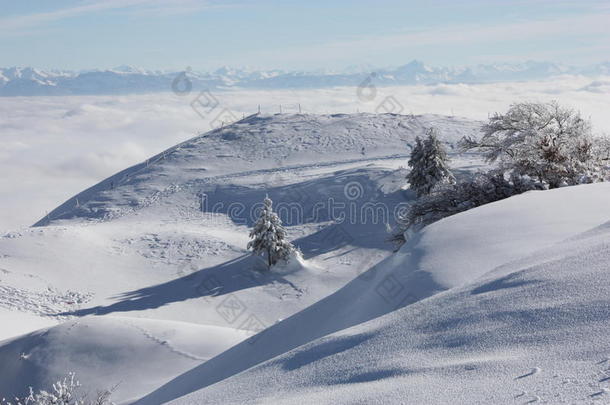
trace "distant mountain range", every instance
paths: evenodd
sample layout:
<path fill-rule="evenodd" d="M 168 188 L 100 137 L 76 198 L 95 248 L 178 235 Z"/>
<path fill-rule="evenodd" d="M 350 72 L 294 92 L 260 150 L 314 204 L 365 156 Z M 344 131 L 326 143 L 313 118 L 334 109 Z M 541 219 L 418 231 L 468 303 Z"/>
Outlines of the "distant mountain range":
<path fill-rule="evenodd" d="M 431 67 L 415 60 L 405 65 L 396 68 L 372 69 L 353 67 L 340 72 L 313 72 L 273 70 L 261 71 L 224 67 L 212 72 L 198 72 L 189 70 L 184 72 L 152 71 L 128 66 L 122 66 L 108 70 L 72 71 L 42 70 L 29 67 L 0 68 L 0 96 L 69 95 L 120 94 L 172 91 L 180 92 L 189 89 L 208 89 L 219 90 L 231 88 L 265 89 L 318 88 L 365 85 L 372 83 L 379 86 L 449 83 L 483 83 L 548 79 L 563 74 L 574 74 L 590 76 L 610 75 L 610 62 L 578 68 L 547 62 L 530 61 L 518 64 L 479 65 L 471 67 Z"/>

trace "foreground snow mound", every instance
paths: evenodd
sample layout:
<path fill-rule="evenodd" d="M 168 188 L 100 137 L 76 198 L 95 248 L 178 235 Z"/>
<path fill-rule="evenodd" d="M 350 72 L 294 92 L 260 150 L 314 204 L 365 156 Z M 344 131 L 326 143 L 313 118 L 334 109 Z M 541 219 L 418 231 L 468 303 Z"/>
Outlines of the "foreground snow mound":
<path fill-rule="evenodd" d="M 173 402 L 177 404 L 235 404 L 247 402 L 266 403 L 332 404 L 345 403 L 464 403 L 592 403 L 609 401 L 608 385 L 610 305 L 608 301 L 610 290 L 610 221 L 594 230 L 501 267 L 486 277 L 464 287 L 454 289 L 367 323 L 317 340 L 225 381 Z"/>
<path fill-rule="evenodd" d="M 0 343 L 0 397 L 9 398 L 26 394 L 29 386 L 35 389 L 49 389 L 54 382 L 69 372 L 75 372 L 83 386 L 90 392 L 111 388 L 118 384 L 113 400 L 125 400 L 139 397 L 152 389 L 249 336 L 248 332 L 215 326 L 204 326 L 179 322 L 150 320 L 120 317 L 89 317 L 78 320 L 69 321 L 61 325 L 35 332 Z"/>
<path fill-rule="evenodd" d="M 545 248 L 559 255 L 558 264 L 572 241 L 554 250 L 554 245 L 608 222 L 607 208 L 610 203 L 610 184 L 597 184 L 540 192 L 532 192 L 484 206 L 443 220 L 426 228 L 394 255 L 381 262 L 334 294 L 179 377 L 139 401 L 143 404 L 156 404 L 172 400 L 196 390 L 200 391 L 177 402 L 190 403 L 237 403 L 254 400 L 275 403 L 281 398 L 292 398 L 295 403 L 306 395 L 312 403 L 326 397 L 328 403 L 377 400 L 382 404 L 386 398 L 375 393 L 378 385 L 395 396 L 394 403 L 412 390 L 418 390 L 419 403 L 438 402 L 432 395 L 440 389 L 429 389 L 430 379 L 454 372 L 452 384 L 464 384 L 471 376 L 481 379 L 469 383 L 475 390 L 493 386 L 502 401 L 510 397 L 491 383 L 505 383 L 513 376 L 500 374 L 503 367 L 525 367 L 530 351 L 520 352 L 520 343 L 527 343 L 528 350 L 552 353 L 557 350 L 539 335 L 529 340 L 524 336 L 531 332 L 530 322 L 547 322 L 542 325 L 556 335 L 555 346 L 561 346 L 560 329 L 570 327 L 568 322 L 554 326 L 545 313 L 538 319 L 530 319 L 538 313 L 528 311 L 556 303 L 560 307 L 569 301 L 570 288 L 543 272 L 532 272 L 535 282 L 511 275 L 539 261 Z M 591 283 L 579 289 L 584 301 L 587 289 L 596 289 L 591 302 L 558 310 L 561 316 L 589 317 L 597 308 L 599 298 L 608 293 L 608 282 L 596 283 Z M 230 379 L 244 370 L 332 333 L 338 333 L 284 355 L 285 361 L 272 361 Z M 494 378 L 485 375 L 491 370 L 485 365 L 480 372 L 463 375 L 454 370 L 479 370 L 478 363 L 488 364 L 494 360 Z M 564 276 L 579 279 L 579 266 L 562 266 Z M 498 274 L 492 272 L 501 266 L 521 259 L 525 261 Z M 535 286 L 543 288 L 546 295 L 543 301 L 537 301 Z M 488 347 L 477 353 L 481 333 Z M 519 294 L 518 309 L 510 293 L 514 287 Z M 581 264 L 589 250 L 581 252 L 574 245 Z M 525 334 L 504 332 L 508 324 Z M 590 340 L 589 347 L 599 351 L 604 347 Z M 593 334 L 601 324 L 586 325 Z M 370 385 L 343 385 L 380 380 Z M 362 323 L 388 313 L 392 313 L 368 324 Z M 410 375 L 411 381 L 390 382 Z M 591 242 L 601 249 L 604 243 L 596 240 Z M 333 371 L 334 360 L 342 365 Z M 524 363 L 508 361 L 514 356 Z M 322 369 L 317 365 L 328 357 Z M 603 281 L 609 276 L 598 274 Z M 415 385 L 420 379 L 427 384 Z M 483 395 L 494 395 L 489 389 Z M 574 340 L 564 342 L 568 347 Z"/>

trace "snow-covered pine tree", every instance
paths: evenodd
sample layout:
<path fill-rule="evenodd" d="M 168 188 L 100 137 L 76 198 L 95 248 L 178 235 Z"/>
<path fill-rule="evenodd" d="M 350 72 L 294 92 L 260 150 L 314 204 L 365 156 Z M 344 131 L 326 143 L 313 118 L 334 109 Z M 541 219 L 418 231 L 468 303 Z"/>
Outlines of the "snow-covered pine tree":
<path fill-rule="evenodd" d="M 286 239 L 286 232 L 278 215 L 273 211 L 272 206 L 273 202 L 267 195 L 263 202 L 263 206 L 260 216 L 249 235 L 253 240 L 248 243 L 247 248 L 252 250 L 255 255 L 267 256 L 268 267 L 270 268 L 280 260 L 286 260 L 295 249 L 293 245 Z"/>
<path fill-rule="evenodd" d="M 435 186 L 440 183 L 453 183 L 455 180 L 448 166 L 448 156 L 442 144 L 438 138 L 437 132 L 435 128 L 431 128 L 426 132 L 427 137 L 422 141 L 418 136 L 416 139 L 416 144 L 412 150 L 408 164 L 412 168 L 407 177 L 411 187 L 416 193 L 418 197 L 429 194 Z"/>
<path fill-rule="evenodd" d="M 426 181 L 422 168 L 423 168 L 424 155 L 423 154 L 423 143 L 420 137 L 418 135 L 415 140 L 415 146 L 412 148 L 408 165 L 412 170 L 407 174 L 406 178 L 409 182 L 409 187 L 416 192 L 417 195 L 423 194 L 423 187 Z"/>

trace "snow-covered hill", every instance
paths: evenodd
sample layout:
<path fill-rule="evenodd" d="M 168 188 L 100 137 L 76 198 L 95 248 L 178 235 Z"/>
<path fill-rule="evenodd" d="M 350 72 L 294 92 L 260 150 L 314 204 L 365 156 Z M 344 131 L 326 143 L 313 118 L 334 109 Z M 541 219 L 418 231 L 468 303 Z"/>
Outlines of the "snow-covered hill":
<path fill-rule="evenodd" d="M 449 147 L 465 134 L 476 134 L 481 123 L 455 118 L 436 116 L 405 116 L 364 114 L 320 116 L 297 114 L 248 117 L 238 123 L 198 136 L 99 183 L 62 204 L 32 228 L 13 231 L 0 237 L 0 320 L 5 326 L 0 337 L 17 339 L 0 344 L 1 374 L 10 376 L 0 391 L 6 397 L 25 392 L 28 384 L 39 388 L 68 371 L 78 371 L 82 384 L 95 386 L 105 379 L 121 340 L 137 346 L 145 336 L 129 325 L 138 324 L 142 318 L 154 320 L 155 335 L 159 350 L 167 354 L 163 364 L 176 363 L 160 374 L 150 375 L 157 385 L 133 383 L 134 374 L 118 372 L 109 384 L 123 381 L 115 399 L 125 400 L 142 396 L 197 364 L 185 360 L 179 353 L 201 353 L 200 358 L 213 357 L 236 343 L 232 336 L 249 336 L 327 297 L 374 264 L 391 255 L 393 246 L 387 242 L 386 223 L 392 225 L 395 212 L 411 195 L 402 191 L 409 144 L 428 127 L 437 126 Z M 269 274 L 262 263 L 249 256 L 245 249 L 255 209 L 267 193 L 274 201 L 295 245 L 303 251 L 306 263 Z M 101 356 L 91 357 L 75 343 L 59 350 L 64 335 L 71 342 L 89 338 L 86 331 L 107 328 L 106 318 L 121 337 L 116 346 L 100 346 Z M 209 340 L 202 331 L 200 341 L 186 344 L 171 337 L 219 327 L 231 338 Z M 476 156 L 457 158 L 454 164 L 470 171 L 482 164 Z M 20 338 L 15 335 L 62 322 L 69 323 Z"/>
<path fill-rule="evenodd" d="M 547 79 L 564 74 L 595 76 L 610 74 L 610 66 L 608 62 L 585 67 L 571 67 L 548 62 L 538 62 L 532 61 L 516 64 L 481 65 L 469 67 L 432 67 L 415 60 L 407 64 L 394 68 L 375 69 L 371 70 L 349 69 L 342 72 L 286 72 L 277 70 L 261 71 L 246 69 L 235 69 L 224 67 L 212 72 L 198 72 L 190 70 L 183 72 L 153 71 L 127 66 L 121 66 L 113 69 L 76 72 L 66 71 L 46 71 L 29 67 L 0 68 L 0 96 L 64 95 L 87 94 L 120 94 L 170 91 L 181 88 L 174 80 L 187 76 L 193 89 L 249 88 L 258 89 L 322 88 L 342 86 L 358 86 L 374 77 L 375 84 L 382 86 L 447 83 L 482 83 Z"/>
<path fill-rule="evenodd" d="M 255 182 L 262 187 L 284 194 L 289 191 L 281 188 L 282 184 L 274 184 L 274 179 L 302 183 L 298 188 L 305 188 L 308 170 L 315 173 L 332 172 L 335 167 L 354 168 L 366 163 L 402 160 L 403 165 L 416 136 L 424 133 L 426 128 L 433 126 L 440 128 L 442 137 L 451 149 L 464 135 L 477 134 L 481 123 L 458 118 L 429 115 L 413 116 L 386 114 L 379 115 L 362 113 L 325 115 L 298 114 L 254 115 L 243 119 L 229 126 L 206 133 L 175 146 L 137 165 L 120 172 L 65 202 L 35 224 L 43 225 L 67 218 L 102 218 L 121 215 L 154 204 L 168 195 L 182 197 L 179 204 L 174 200 L 163 210 L 198 210 L 201 192 L 207 195 L 210 210 L 218 200 L 227 197 L 250 206 L 254 201 L 244 199 L 239 186 L 244 183 Z"/>
<path fill-rule="evenodd" d="M 459 177 L 486 166 L 477 155 L 459 155 L 452 146 L 464 135 L 477 136 L 481 123 L 453 117 L 357 114 L 347 115 L 278 114 L 252 116 L 186 141 L 99 183 L 63 203 L 31 228 L 6 233 L 0 239 L 0 325 L 0 394 L 7 397 L 25 393 L 28 385 L 43 389 L 69 371 L 76 371 L 84 385 L 93 391 L 120 383 L 113 399 L 119 403 L 334 403 L 586 403 L 607 399 L 608 375 L 608 233 L 610 185 L 599 184 L 528 193 L 461 213 L 430 225 L 395 253 L 385 230 L 414 195 L 403 189 L 410 143 L 427 128 L 435 126 L 450 151 L 452 168 Z M 266 194 L 271 197 L 293 243 L 301 249 L 305 260 L 267 272 L 262 262 L 244 250 L 257 207 Z"/>

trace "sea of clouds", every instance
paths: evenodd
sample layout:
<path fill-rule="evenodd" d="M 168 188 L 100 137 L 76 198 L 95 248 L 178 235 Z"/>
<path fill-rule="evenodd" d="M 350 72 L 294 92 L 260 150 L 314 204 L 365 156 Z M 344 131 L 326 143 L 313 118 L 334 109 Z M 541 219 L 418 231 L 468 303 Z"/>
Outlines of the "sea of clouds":
<path fill-rule="evenodd" d="M 522 101 L 543 101 L 554 100 L 578 110 L 592 121 L 595 131 L 600 134 L 610 133 L 610 77 L 594 78 L 567 76 L 544 81 L 488 84 L 449 84 L 391 87 L 374 87 L 374 80 L 361 88 L 343 88 L 300 90 L 235 90 L 203 94 L 187 91 L 121 96 L 4 97 L 0 99 L 0 231 L 29 226 L 65 200 L 89 186 L 172 145 L 209 130 L 226 116 L 240 117 L 257 111 L 259 104 L 263 113 L 278 113 L 281 107 L 284 113 L 297 113 L 300 107 L 303 113 L 393 112 L 407 114 L 435 113 L 486 120 L 490 113 L 505 111 L 511 103 Z"/>

